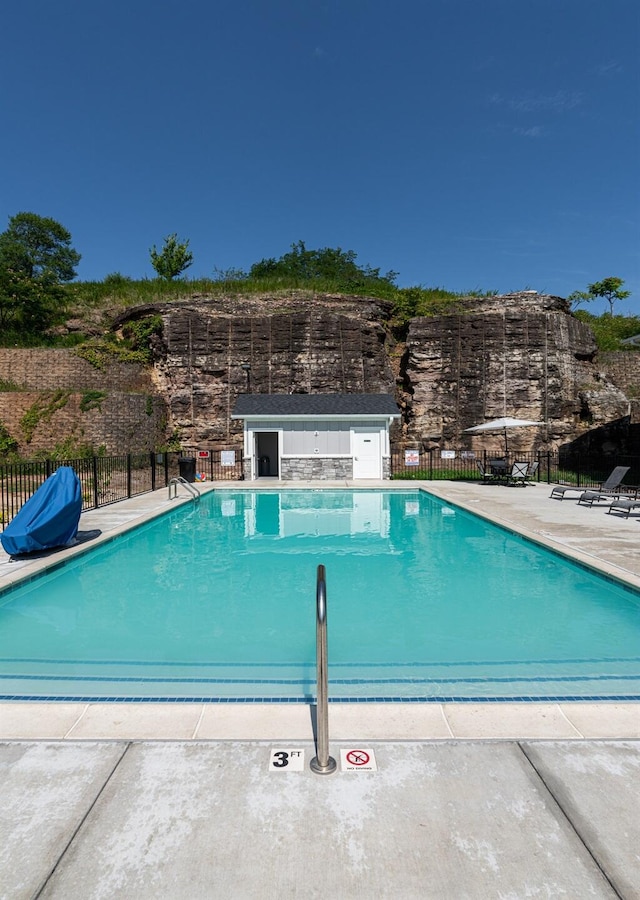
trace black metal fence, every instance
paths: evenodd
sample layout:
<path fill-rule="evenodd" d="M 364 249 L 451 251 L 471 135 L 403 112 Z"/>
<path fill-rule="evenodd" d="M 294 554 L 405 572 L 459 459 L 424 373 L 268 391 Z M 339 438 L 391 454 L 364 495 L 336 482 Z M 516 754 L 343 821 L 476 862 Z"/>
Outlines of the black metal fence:
<path fill-rule="evenodd" d="M 0 526 L 9 522 L 27 500 L 58 467 L 71 466 L 77 474 L 82 486 L 83 510 L 92 509 L 167 486 L 172 478 L 181 476 L 191 480 L 240 480 L 243 476 L 243 462 L 241 449 L 200 451 L 196 455 L 188 456 L 175 452 L 127 454 L 118 456 L 97 456 L 86 458 L 54 461 L 46 460 L 0 465 Z"/>
<path fill-rule="evenodd" d="M 517 460 L 529 463 L 538 462 L 538 467 L 533 480 L 551 483 L 556 480 L 556 474 L 558 469 L 557 454 L 535 452 L 511 454 L 501 457 L 495 451 L 478 453 L 465 450 L 419 450 L 404 449 L 392 451 L 391 458 L 391 478 L 430 480 L 482 480 L 480 465 L 485 470 L 490 467 L 490 461 L 499 458 L 504 459 L 509 466 Z"/>
<path fill-rule="evenodd" d="M 539 463 L 532 481 L 548 483 L 570 484 L 586 488 L 595 487 L 604 481 L 615 466 L 628 466 L 629 470 L 624 479 L 624 485 L 640 485 L 640 456 L 588 455 L 562 451 L 553 453 L 549 452 L 510 453 L 505 459 L 508 468 L 515 462 Z M 484 451 L 480 453 L 464 450 L 432 450 L 405 449 L 391 451 L 391 478 L 430 480 L 481 480 L 480 465 L 484 470 L 491 469 L 491 460 L 499 456 L 495 451 Z"/>
<path fill-rule="evenodd" d="M 9 522 L 25 502 L 58 467 L 65 465 L 74 467 L 82 486 L 84 510 L 96 508 L 167 486 L 172 478 L 181 476 L 190 481 L 242 480 L 243 476 L 243 454 L 239 448 L 225 450 L 199 450 L 190 455 L 173 452 L 130 454 L 55 461 L 47 460 L 0 465 L 0 527 Z M 622 485 L 640 485 L 640 456 L 589 455 L 560 451 L 559 453 L 539 452 L 510 454 L 506 460 L 508 467 L 515 461 L 538 462 L 533 480 L 538 482 L 568 484 L 586 488 L 600 485 L 617 465 L 629 467 Z M 391 477 L 401 479 L 440 480 L 478 480 L 482 477 L 478 463 L 486 470 L 496 456 L 495 452 L 485 452 L 395 449 L 391 456 Z"/>
<path fill-rule="evenodd" d="M 578 487 L 590 488 L 598 485 L 608 478 L 615 466 L 624 466 L 629 468 L 622 481 L 623 486 L 640 486 L 640 455 L 590 455 L 561 451 L 559 455 L 556 476 L 553 481 L 563 484 L 574 484 Z"/>

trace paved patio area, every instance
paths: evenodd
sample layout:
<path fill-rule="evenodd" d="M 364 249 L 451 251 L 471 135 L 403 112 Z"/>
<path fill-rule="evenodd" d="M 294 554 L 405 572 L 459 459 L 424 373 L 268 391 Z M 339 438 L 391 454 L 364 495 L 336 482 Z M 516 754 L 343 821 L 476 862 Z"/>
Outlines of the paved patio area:
<path fill-rule="evenodd" d="M 103 742 L 21 742 L 0 744 L 0 892 L 4 898 L 194 898 L 372 898 L 454 900 L 465 898 L 635 898 L 639 897 L 638 839 L 640 745 L 630 742 L 445 742 L 382 742 L 365 748 L 376 757 L 377 771 L 340 771 L 330 776 L 314 776 L 307 767 L 313 745 L 295 744 L 306 755 L 302 771 L 269 769 L 271 746 L 258 742 Z M 336 754 L 352 745 L 332 747 Z"/>
<path fill-rule="evenodd" d="M 316 776 L 308 768 L 314 751 L 313 710 L 303 705 L 4 703 L 0 707 L 0 897 L 280 898 L 284 897 L 407 898 L 640 897 L 640 704 L 341 704 L 330 707 L 331 752 L 339 764 L 334 776 Z M 605 508 L 577 506 L 575 500 L 551 501 L 546 484 L 522 488 L 439 482 L 424 484 L 428 491 L 640 588 L 640 519 L 606 515 Z M 177 502 L 161 491 L 82 515 L 80 529 L 87 536 L 99 529 L 101 541 Z M 32 575 L 52 559 L 12 562 L 0 551 L 0 586 Z M 277 752 L 289 753 L 287 767 L 274 764 Z M 83 550 L 82 546 L 57 553 L 55 561 Z M 418 483 L 387 482 L 383 486 L 402 489 Z"/>

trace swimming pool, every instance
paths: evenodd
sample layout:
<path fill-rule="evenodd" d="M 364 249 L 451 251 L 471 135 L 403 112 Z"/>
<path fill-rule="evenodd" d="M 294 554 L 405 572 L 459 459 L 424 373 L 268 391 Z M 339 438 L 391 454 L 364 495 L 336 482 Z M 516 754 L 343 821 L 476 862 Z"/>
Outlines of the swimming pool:
<path fill-rule="evenodd" d="M 194 504 L 170 512 L 0 596 L 0 692 L 2 699 L 310 701 L 315 693 L 315 574 L 319 562 L 327 567 L 330 700 L 387 700 L 640 699 L 640 595 L 422 491 L 293 491 L 213 491 Z"/>

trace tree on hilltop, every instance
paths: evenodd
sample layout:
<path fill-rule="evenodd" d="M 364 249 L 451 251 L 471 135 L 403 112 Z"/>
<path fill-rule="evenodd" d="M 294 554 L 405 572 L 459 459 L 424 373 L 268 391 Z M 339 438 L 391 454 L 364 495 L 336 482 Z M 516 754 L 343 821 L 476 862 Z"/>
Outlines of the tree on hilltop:
<path fill-rule="evenodd" d="M 10 218 L 7 230 L 0 235 L 0 326 L 6 329 L 19 329 L 31 332 L 47 328 L 64 305 L 65 295 L 61 288 L 62 283 L 71 281 L 76 275 L 75 268 L 81 259 L 80 255 L 71 245 L 71 236 L 68 230 L 54 219 L 27 212 L 21 212 Z"/>
<path fill-rule="evenodd" d="M 610 314 L 613 315 L 615 302 L 626 298 L 630 296 L 630 291 L 621 290 L 624 280 L 616 277 L 609 277 L 589 285 L 586 292 L 575 291 L 571 294 L 568 299 L 572 304 L 577 305 L 582 302 L 590 302 L 597 299 L 604 299 L 608 302 Z"/>
<path fill-rule="evenodd" d="M 159 277 L 169 281 L 174 279 L 189 267 L 193 261 L 193 254 L 188 250 L 189 240 L 182 242 L 178 240 L 177 234 L 173 233 L 165 238 L 162 250 L 158 251 L 154 245 L 150 250 L 151 263 Z"/>
<path fill-rule="evenodd" d="M 373 268 L 369 265 L 362 267 L 356 263 L 357 254 L 353 250 L 344 251 L 340 248 L 307 249 L 303 240 L 291 245 L 291 251 L 277 259 L 273 258 L 264 259 L 252 265 L 249 272 L 249 279 L 280 279 L 284 281 L 333 283 L 337 288 L 348 291 L 364 288 L 373 284 L 393 287 L 398 273 L 391 271 L 381 276 L 379 268 Z"/>

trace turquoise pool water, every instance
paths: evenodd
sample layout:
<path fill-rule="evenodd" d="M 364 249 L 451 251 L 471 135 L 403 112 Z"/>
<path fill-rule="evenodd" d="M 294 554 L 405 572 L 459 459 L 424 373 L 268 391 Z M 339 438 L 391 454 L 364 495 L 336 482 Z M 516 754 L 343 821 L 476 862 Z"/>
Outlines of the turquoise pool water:
<path fill-rule="evenodd" d="M 414 491 L 252 491 L 209 492 L 198 505 L 183 507 L 110 542 L 25 585 L 0 595 L 0 693 L 3 698 L 223 700 L 227 699 L 304 701 L 315 695 L 315 580 L 318 563 L 327 569 L 330 699 L 339 700 L 557 699 L 561 698 L 640 699 L 640 595 L 425 493 Z"/>

